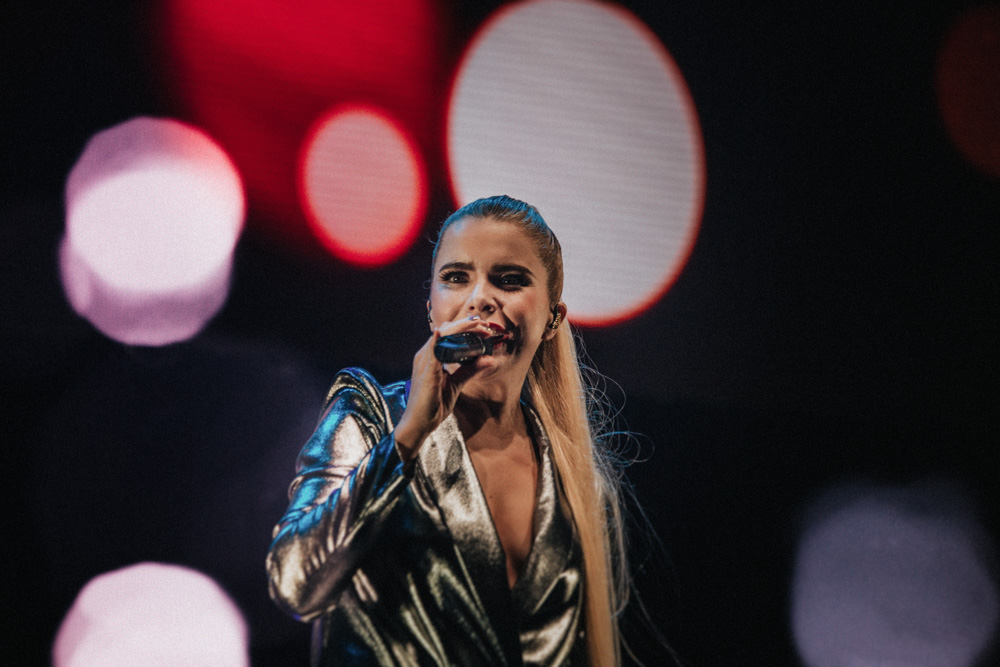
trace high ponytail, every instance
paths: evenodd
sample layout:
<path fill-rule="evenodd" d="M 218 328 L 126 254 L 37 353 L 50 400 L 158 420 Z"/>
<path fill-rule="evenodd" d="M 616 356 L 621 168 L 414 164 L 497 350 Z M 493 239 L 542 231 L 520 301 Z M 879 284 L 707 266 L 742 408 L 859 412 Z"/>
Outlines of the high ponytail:
<path fill-rule="evenodd" d="M 598 445 L 598 435 L 589 416 L 588 394 L 570 325 L 563 322 L 552 338 L 541 343 L 532 361 L 524 388 L 528 399 L 538 412 L 550 440 L 554 461 L 583 552 L 584 570 L 584 620 L 590 665 L 605 667 L 621 663 L 621 643 L 617 619 L 630 590 L 624 540 L 621 495 L 618 479 L 608 458 Z M 450 225 L 466 217 L 490 219 L 519 225 L 532 238 L 537 253 L 547 271 L 548 293 L 551 308 L 559 303 L 563 285 L 563 267 L 560 243 L 534 206 L 506 196 L 479 199 L 457 210 L 442 225 L 434 251 L 433 266 L 441 239 Z"/>
<path fill-rule="evenodd" d="M 620 663 L 620 639 L 617 621 L 619 611 L 627 598 L 629 586 L 624 549 L 623 523 L 618 481 L 609 462 L 598 450 L 588 413 L 588 398 L 578 360 L 574 338 L 568 325 L 562 325 L 553 339 L 543 342 L 533 361 L 527 380 L 527 394 L 546 427 L 565 496 L 571 509 L 584 557 L 585 593 L 585 622 L 589 656 L 591 665 L 616 665 Z"/>

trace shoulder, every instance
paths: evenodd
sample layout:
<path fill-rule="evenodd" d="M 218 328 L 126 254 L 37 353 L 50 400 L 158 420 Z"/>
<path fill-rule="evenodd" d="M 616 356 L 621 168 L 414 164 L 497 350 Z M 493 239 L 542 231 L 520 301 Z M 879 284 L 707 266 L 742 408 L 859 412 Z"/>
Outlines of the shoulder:
<path fill-rule="evenodd" d="M 381 394 L 381 386 L 373 376 L 365 369 L 354 367 L 350 367 L 341 370 L 337 373 L 328 391 L 323 406 L 325 410 L 342 393 L 356 393 L 362 396 L 374 397 Z"/>
<path fill-rule="evenodd" d="M 337 373 L 325 398 L 322 411 L 324 416 L 333 410 L 367 414 L 382 421 L 387 419 L 393 421 L 405 406 L 406 390 L 406 382 L 396 382 L 383 386 L 367 370 L 356 367 L 348 367 Z"/>

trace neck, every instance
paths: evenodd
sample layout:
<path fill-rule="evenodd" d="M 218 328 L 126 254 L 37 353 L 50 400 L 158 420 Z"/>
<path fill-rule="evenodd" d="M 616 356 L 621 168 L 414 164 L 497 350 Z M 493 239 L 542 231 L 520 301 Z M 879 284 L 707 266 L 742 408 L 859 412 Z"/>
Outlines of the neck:
<path fill-rule="evenodd" d="M 454 411 L 460 429 L 467 443 L 489 441 L 505 441 L 525 431 L 524 419 L 520 408 L 519 395 L 510 400 L 501 401 L 463 395 L 459 396 Z"/>

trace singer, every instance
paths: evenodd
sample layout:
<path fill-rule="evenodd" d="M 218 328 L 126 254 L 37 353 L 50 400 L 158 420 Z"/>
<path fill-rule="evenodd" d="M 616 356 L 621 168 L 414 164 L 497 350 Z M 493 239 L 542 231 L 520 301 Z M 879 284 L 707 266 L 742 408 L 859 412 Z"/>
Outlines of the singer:
<path fill-rule="evenodd" d="M 267 560 L 271 597 L 299 620 L 314 621 L 314 665 L 617 665 L 621 660 L 616 616 L 628 590 L 617 479 L 595 439 L 600 435 L 588 418 L 587 394 L 561 297 L 563 272 L 560 244 L 534 206 L 505 196 L 477 200 L 459 209 L 443 223 L 434 249 L 428 311 L 430 337 L 414 356 L 411 380 L 382 386 L 360 368 L 341 371 L 333 382 L 319 426 L 300 454 L 287 511 L 276 527 Z M 449 342 L 468 343 L 468 333 L 489 342 L 448 364 L 439 359 Z"/>

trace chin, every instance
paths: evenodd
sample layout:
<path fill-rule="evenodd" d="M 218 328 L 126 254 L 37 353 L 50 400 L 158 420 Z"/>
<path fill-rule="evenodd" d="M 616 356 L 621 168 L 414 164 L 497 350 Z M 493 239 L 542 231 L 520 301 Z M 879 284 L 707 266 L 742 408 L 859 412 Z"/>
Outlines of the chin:
<path fill-rule="evenodd" d="M 484 355 L 477 358 L 474 365 L 477 371 L 482 371 L 497 370 L 503 365 L 503 360 L 498 358 L 497 355 Z"/>
<path fill-rule="evenodd" d="M 483 382 L 487 382 L 497 377 L 505 374 L 511 368 L 510 359 L 506 356 L 499 358 L 492 356 L 485 355 L 476 359 L 473 366 L 475 372 L 469 377 L 468 384 L 478 384 Z"/>

